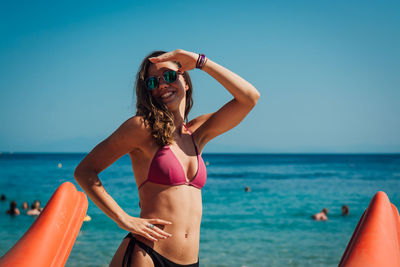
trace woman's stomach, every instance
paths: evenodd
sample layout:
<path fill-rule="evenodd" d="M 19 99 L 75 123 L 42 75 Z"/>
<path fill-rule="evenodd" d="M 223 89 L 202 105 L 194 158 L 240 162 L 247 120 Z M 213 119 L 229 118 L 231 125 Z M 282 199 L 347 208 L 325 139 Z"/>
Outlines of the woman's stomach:
<path fill-rule="evenodd" d="M 147 219 L 161 219 L 173 223 L 169 225 L 155 225 L 164 231 L 173 235 L 165 239 L 157 238 L 158 242 L 153 242 L 143 237 L 135 235 L 138 239 L 151 247 L 162 255 L 179 264 L 188 264 L 197 262 L 198 257 L 200 234 L 200 228 L 202 212 L 202 204 L 201 191 L 194 187 L 186 185 L 174 186 L 165 186 L 151 183 L 147 183 L 139 192 L 141 207 L 140 217 Z"/>

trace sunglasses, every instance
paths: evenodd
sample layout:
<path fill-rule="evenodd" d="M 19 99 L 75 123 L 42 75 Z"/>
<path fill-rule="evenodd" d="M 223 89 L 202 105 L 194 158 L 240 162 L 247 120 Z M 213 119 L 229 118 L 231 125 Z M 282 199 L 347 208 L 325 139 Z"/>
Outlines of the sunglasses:
<path fill-rule="evenodd" d="M 156 76 L 151 76 L 146 79 L 145 82 L 147 89 L 151 91 L 156 89 L 159 87 L 160 83 L 160 77 Z M 178 76 L 179 72 L 172 70 L 166 70 L 162 75 L 163 80 L 168 84 L 170 84 L 176 81 Z"/>

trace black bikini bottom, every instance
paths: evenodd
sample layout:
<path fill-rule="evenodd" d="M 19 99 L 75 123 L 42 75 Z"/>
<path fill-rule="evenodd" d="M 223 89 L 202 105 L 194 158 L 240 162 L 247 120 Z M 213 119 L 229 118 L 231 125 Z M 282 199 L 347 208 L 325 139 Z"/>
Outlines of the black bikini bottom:
<path fill-rule="evenodd" d="M 128 245 L 124 256 L 122 265 L 123 267 L 125 266 L 130 267 L 131 265 L 131 258 L 135 245 L 136 244 L 146 252 L 152 259 L 155 267 L 199 267 L 199 260 L 197 263 L 185 265 L 178 264 L 171 261 L 161 255 L 150 247 L 135 238 L 132 234 L 133 233 L 129 233 L 125 238 L 130 238 L 129 244 Z"/>

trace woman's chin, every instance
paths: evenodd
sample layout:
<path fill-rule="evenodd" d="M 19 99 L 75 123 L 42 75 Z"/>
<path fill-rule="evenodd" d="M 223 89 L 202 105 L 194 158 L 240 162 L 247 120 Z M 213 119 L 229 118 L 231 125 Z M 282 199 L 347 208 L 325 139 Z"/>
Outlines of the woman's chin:
<path fill-rule="evenodd" d="M 177 96 L 175 91 L 174 93 L 173 91 L 173 93 L 168 96 L 169 97 L 163 97 L 165 98 L 160 97 L 159 100 L 160 102 L 166 105 L 171 102 L 176 101 Z"/>
<path fill-rule="evenodd" d="M 163 98 L 159 97 L 157 100 L 159 103 L 163 105 L 171 112 L 179 111 L 180 110 L 180 106 L 182 106 L 182 102 L 186 102 L 184 96 L 183 98 L 178 94 L 175 93 L 165 98 Z M 185 103 L 183 103 L 184 106 Z"/>
<path fill-rule="evenodd" d="M 180 101 L 179 100 L 175 95 L 173 95 L 169 97 L 164 99 L 159 99 L 159 102 L 165 105 L 168 109 L 172 111 L 173 110 L 178 108 L 179 106 Z"/>

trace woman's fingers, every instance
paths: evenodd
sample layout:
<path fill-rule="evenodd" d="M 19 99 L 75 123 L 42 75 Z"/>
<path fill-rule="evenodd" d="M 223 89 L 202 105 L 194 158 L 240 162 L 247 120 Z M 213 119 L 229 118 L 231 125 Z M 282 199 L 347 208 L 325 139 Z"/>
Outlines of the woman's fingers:
<path fill-rule="evenodd" d="M 154 232 L 158 235 L 158 237 L 162 238 L 166 238 L 172 236 L 172 235 L 164 231 L 158 227 L 152 224 L 164 225 L 168 225 L 172 224 L 171 222 L 159 219 L 150 219 L 146 222 L 150 223 L 146 225 L 148 229 L 149 229 Z M 152 225 L 154 226 L 150 227 L 148 227 Z"/>
<path fill-rule="evenodd" d="M 157 63 L 169 61 L 174 61 L 179 62 L 181 66 L 178 70 L 182 72 L 191 70 L 195 68 L 198 57 L 198 54 L 192 53 L 194 52 L 185 51 L 181 49 L 178 49 L 173 51 L 165 53 L 157 57 L 153 57 L 148 59 L 153 63 Z"/>
<path fill-rule="evenodd" d="M 148 219 L 147 221 L 150 223 L 155 224 L 166 225 L 173 224 L 170 222 L 165 220 L 159 219 Z"/>
<path fill-rule="evenodd" d="M 175 59 L 176 52 L 177 50 L 174 51 L 165 53 L 157 57 L 153 57 L 148 59 L 153 63 L 156 63 L 161 62 L 170 61 Z"/>
<path fill-rule="evenodd" d="M 173 235 L 164 231 L 158 227 L 155 226 L 154 228 L 150 228 L 150 230 L 152 230 L 158 234 L 161 235 L 162 238 L 167 238 L 172 236 Z"/>
<path fill-rule="evenodd" d="M 172 235 L 164 231 L 158 227 L 153 224 L 164 225 L 168 225 L 173 224 L 170 222 L 165 220 L 157 219 L 144 219 L 142 220 L 143 224 L 143 228 L 142 226 L 139 232 L 137 232 L 137 233 L 154 242 L 158 241 L 158 239 L 165 239 L 172 236 Z"/>
<path fill-rule="evenodd" d="M 155 228 L 149 228 L 145 229 L 145 232 L 155 238 L 160 239 L 165 239 L 171 236 L 171 235 L 163 231 L 157 227 L 153 227 Z"/>
<path fill-rule="evenodd" d="M 144 234 L 140 234 L 151 241 L 155 242 L 159 241 L 158 240 L 149 234 L 147 233 L 142 233 Z"/>

